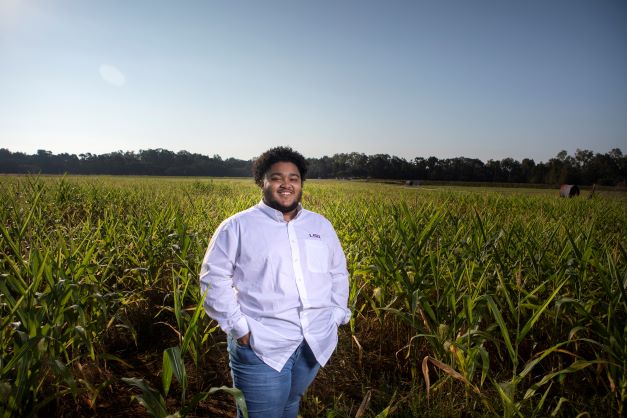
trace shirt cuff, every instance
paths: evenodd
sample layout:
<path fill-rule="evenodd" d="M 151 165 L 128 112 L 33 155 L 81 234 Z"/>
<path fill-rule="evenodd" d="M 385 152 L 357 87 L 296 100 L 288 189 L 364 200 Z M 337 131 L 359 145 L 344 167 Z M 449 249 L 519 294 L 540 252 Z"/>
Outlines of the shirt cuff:
<path fill-rule="evenodd" d="M 350 310 L 338 307 L 336 307 L 333 312 L 335 323 L 338 325 L 342 325 L 348 323 L 351 317 L 351 313 Z"/>
<path fill-rule="evenodd" d="M 233 338 L 238 339 L 244 336 L 250 332 L 250 330 L 247 322 L 245 317 L 243 315 L 236 323 L 233 327 L 230 333 Z"/>

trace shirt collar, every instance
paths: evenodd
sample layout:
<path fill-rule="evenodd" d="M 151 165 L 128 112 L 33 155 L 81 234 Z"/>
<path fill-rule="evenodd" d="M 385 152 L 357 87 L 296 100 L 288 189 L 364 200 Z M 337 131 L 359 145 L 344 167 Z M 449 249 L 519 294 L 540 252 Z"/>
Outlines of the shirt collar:
<path fill-rule="evenodd" d="M 274 220 L 281 222 L 286 222 L 283 217 L 283 213 L 267 205 L 262 199 L 257 206 L 263 213 L 267 215 Z M 297 210 L 295 217 L 291 220 L 294 220 L 298 218 L 303 208 L 302 207 L 301 203 L 299 203 L 296 210 Z"/>

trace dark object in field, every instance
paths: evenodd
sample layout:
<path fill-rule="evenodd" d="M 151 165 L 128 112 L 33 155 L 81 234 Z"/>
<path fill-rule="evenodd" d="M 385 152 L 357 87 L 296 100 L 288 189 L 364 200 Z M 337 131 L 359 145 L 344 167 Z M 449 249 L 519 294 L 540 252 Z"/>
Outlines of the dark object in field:
<path fill-rule="evenodd" d="M 565 184 L 560 186 L 560 197 L 572 197 L 577 196 L 580 194 L 580 190 L 578 186 L 576 185 L 571 185 Z"/>
<path fill-rule="evenodd" d="M 594 193 L 596 189 L 596 184 L 597 183 L 593 184 L 593 187 L 591 192 L 589 196 L 588 195 L 588 199 L 591 199 L 594 195 Z"/>

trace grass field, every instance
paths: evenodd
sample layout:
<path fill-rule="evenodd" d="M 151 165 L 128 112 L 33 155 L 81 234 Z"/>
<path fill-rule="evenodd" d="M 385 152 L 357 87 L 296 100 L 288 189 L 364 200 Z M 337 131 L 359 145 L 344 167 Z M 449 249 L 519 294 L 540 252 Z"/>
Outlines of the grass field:
<path fill-rule="evenodd" d="M 300 411 L 304 417 L 467 416 L 624 416 L 627 397 L 627 303 L 627 195 L 601 191 L 589 200 L 585 191 L 578 199 L 559 199 L 557 190 L 448 187 L 416 187 L 313 179 L 305 183 L 303 205 L 326 216 L 334 224 L 347 256 L 351 280 L 350 306 L 354 313 L 349 327 L 341 328 L 339 348 L 307 393 Z M 224 179 L 97 177 L 38 177 L 2 176 L 0 186 L 0 416 L 121 416 L 140 415 L 234 416 L 236 393 L 231 392 L 224 335 L 199 307 L 198 270 L 212 232 L 223 219 L 258 202 L 261 194 L 251 179 Z"/>

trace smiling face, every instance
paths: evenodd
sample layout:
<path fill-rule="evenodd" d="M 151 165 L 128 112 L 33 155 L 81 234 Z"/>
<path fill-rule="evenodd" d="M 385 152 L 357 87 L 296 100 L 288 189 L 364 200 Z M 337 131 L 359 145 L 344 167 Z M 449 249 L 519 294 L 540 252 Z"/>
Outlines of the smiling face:
<path fill-rule="evenodd" d="M 300 173 L 296 165 L 290 162 L 278 162 L 270 166 L 263 179 L 263 201 L 269 206 L 283 213 L 285 220 L 290 221 L 296 214 L 296 210 L 301 199 L 302 195 L 302 181 Z"/>

